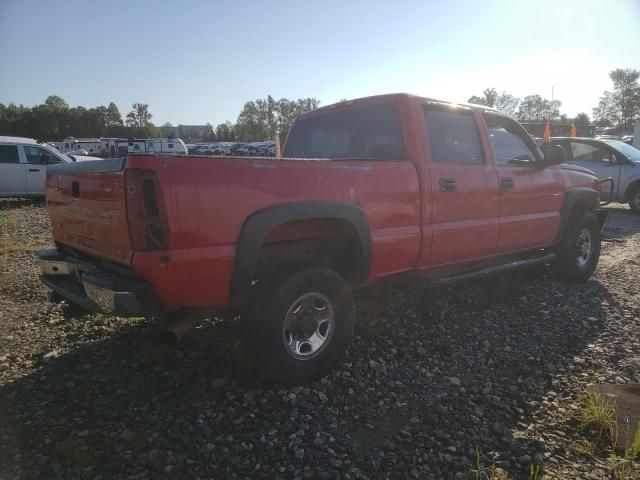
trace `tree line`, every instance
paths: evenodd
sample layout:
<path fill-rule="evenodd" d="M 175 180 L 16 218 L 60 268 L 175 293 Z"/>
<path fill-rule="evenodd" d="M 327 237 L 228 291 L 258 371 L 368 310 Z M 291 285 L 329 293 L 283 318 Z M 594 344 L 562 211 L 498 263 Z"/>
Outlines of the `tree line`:
<path fill-rule="evenodd" d="M 600 98 L 597 106 L 592 111 L 594 125 L 608 127 L 617 127 L 624 131 L 632 131 L 636 119 L 640 119 L 640 71 L 633 69 L 616 69 L 610 72 L 609 77 L 612 82 L 612 89 L 604 92 Z M 530 95 L 521 99 L 505 92 L 498 93 L 495 88 L 486 88 L 481 96 L 471 96 L 467 102 L 493 107 L 515 117 L 522 122 L 531 121 L 558 120 L 565 122 L 571 120 L 577 125 L 589 125 L 591 120 L 588 114 L 584 112 L 579 113 L 572 119 L 559 112 L 562 104 L 559 100 L 550 100 L 539 95 Z"/>
<path fill-rule="evenodd" d="M 65 100 L 56 95 L 50 95 L 43 104 L 29 107 L 12 103 L 5 105 L 0 102 L 0 134 L 30 137 L 45 141 L 60 140 L 65 137 L 112 137 L 131 138 L 164 137 L 176 135 L 182 138 L 189 137 L 187 127 L 180 125 L 176 127 L 169 123 L 159 126 L 153 125 L 148 103 L 134 103 L 124 120 L 117 106 L 112 102 L 107 106 L 88 108 L 82 106 L 70 107 Z M 293 100 L 283 98 L 276 100 L 270 95 L 265 98 L 253 100 L 245 103 L 235 123 L 228 121 L 216 125 L 206 124 L 201 141 L 256 141 L 273 139 L 277 131 L 286 132 L 295 118 L 300 113 L 319 107 L 320 101 L 312 97 Z M 640 71 L 632 69 L 616 69 L 609 73 L 612 84 L 611 90 L 605 91 L 592 111 L 593 121 L 597 126 L 612 126 L 631 131 L 635 120 L 640 118 Z M 482 95 L 469 97 L 468 102 L 493 107 L 517 118 L 521 121 L 569 120 L 560 110 L 562 103 L 558 100 L 550 100 L 539 95 L 530 95 L 523 98 L 516 97 L 506 92 L 499 93 L 495 88 L 486 88 Z M 587 113 L 581 112 L 572 120 L 578 125 L 588 125 L 592 121 Z"/>
<path fill-rule="evenodd" d="M 159 126 L 154 125 L 148 104 L 140 102 L 133 104 L 124 121 L 118 107 L 112 102 L 107 106 L 100 106 L 93 108 L 79 107 L 70 107 L 66 101 L 57 95 L 50 95 L 43 104 L 29 107 L 12 103 L 5 105 L 0 102 L 0 135 L 24 136 L 46 141 L 58 140 L 72 136 L 77 138 L 88 137 L 146 138 L 174 136 L 188 137 L 187 127 L 180 125 L 176 127 L 169 123 Z M 295 100 L 284 98 L 276 100 L 270 95 L 265 99 L 257 99 L 245 103 L 235 123 L 227 121 L 214 127 L 207 123 L 200 141 L 256 141 L 273 139 L 278 131 L 287 131 L 296 116 L 303 112 L 317 108 L 320 102 L 314 98 L 303 98 Z"/>

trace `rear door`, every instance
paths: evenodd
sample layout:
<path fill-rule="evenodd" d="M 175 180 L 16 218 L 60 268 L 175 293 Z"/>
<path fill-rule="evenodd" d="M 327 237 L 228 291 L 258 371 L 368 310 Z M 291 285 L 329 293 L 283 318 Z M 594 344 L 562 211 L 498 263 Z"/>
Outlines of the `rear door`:
<path fill-rule="evenodd" d="M 426 266 L 439 265 L 471 260 L 491 255 L 495 252 L 499 233 L 499 191 L 496 170 L 491 161 L 485 157 L 480 139 L 479 127 L 471 109 L 462 107 L 456 108 L 430 101 L 422 107 L 427 130 L 426 147 L 432 194 L 432 223 L 433 237 L 431 254 L 426 261 Z"/>
<path fill-rule="evenodd" d="M 498 244 L 498 252 L 508 252 L 552 245 L 560 224 L 560 212 L 564 198 L 564 189 L 559 165 L 540 169 L 538 162 L 540 155 L 532 139 L 522 126 L 508 117 L 491 113 L 485 113 L 485 120 L 500 182 L 500 236 Z M 510 165 L 509 160 L 530 161 L 530 165 Z"/>
<path fill-rule="evenodd" d="M 19 149 L 17 145 L 7 144 L 0 144 L 0 196 L 22 195 L 26 193 L 26 165 L 20 159 Z"/>

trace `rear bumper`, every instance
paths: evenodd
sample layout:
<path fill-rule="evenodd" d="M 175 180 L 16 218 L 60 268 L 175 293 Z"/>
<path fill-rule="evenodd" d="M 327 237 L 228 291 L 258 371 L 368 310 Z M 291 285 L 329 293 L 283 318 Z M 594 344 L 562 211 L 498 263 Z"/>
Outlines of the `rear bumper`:
<path fill-rule="evenodd" d="M 159 313 L 160 307 L 150 285 L 147 281 L 115 274 L 105 271 L 100 266 L 73 257 L 67 256 L 56 250 L 45 250 L 37 252 L 42 275 L 41 280 L 48 287 L 61 295 L 66 299 L 90 311 L 110 314 L 127 317 L 150 316 Z"/>

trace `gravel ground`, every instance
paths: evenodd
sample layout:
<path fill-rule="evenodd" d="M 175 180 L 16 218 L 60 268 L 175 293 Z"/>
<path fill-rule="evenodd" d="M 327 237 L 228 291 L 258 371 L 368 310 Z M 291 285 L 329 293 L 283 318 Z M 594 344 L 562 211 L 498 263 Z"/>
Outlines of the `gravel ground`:
<path fill-rule="evenodd" d="M 215 479 L 364 478 L 475 478 L 477 450 L 482 468 L 497 467 L 497 478 L 530 478 L 530 467 L 540 467 L 544 478 L 609 478 L 607 446 L 592 443 L 573 418 L 580 392 L 589 382 L 640 383 L 640 218 L 622 206 L 611 207 L 601 262 L 593 281 L 575 286 L 556 281 L 546 272 L 521 272 L 449 289 L 434 289 L 426 284 L 392 281 L 357 293 L 358 325 L 345 364 L 328 377 L 304 388 L 270 389 L 255 383 L 246 373 L 238 341 L 240 321 L 206 320 L 176 347 L 162 343 L 153 322 L 100 315 L 74 316 L 61 304 L 49 303 L 47 290 L 40 285 L 33 250 L 50 244 L 46 209 L 40 203 L 2 201 L 0 209 L 0 478 L 211 478 Z"/>

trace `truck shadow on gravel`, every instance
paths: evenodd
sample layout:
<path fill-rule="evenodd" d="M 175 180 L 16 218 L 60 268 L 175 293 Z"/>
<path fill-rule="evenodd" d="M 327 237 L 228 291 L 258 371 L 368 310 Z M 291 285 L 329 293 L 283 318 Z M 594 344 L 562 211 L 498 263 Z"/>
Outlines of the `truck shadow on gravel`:
<path fill-rule="evenodd" d="M 145 321 L 118 327 L 100 336 L 38 366 L 30 374 L 0 388 L 1 435 L 0 477 L 49 478 L 109 478 L 138 473 L 229 478 L 231 471 L 252 478 L 292 478 L 308 467 L 317 479 L 356 471 L 365 478 L 445 477 L 451 473 L 472 471 L 476 446 L 516 478 L 529 478 L 529 465 L 544 465 L 546 446 L 527 427 L 534 411 L 557 400 L 554 389 L 559 377 L 589 372 L 588 346 L 599 335 L 617 305 L 605 287 L 595 280 L 581 286 L 558 283 L 546 273 L 520 273 L 494 277 L 481 283 L 436 290 L 426 284 L 391 281 L 357 293 L 358 325 L 344 366 L 313 385 L 291 389 L 269 388 L 256 383 L 243 374 L 244 357 L 239 343 L 240 321 L 205 321 L 176 348 L 159 343 L 155 327 Z"/>

